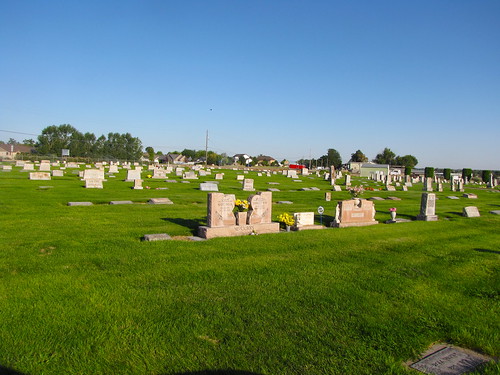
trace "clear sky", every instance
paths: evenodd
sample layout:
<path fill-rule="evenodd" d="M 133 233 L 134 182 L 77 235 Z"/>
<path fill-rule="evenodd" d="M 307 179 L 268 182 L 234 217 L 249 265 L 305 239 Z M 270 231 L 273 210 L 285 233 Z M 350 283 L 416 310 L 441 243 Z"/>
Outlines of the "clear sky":
<path fill-rule="evenodd" d="M 164 152 L 185 149 L 204 149 L 206 129 L 210 133 L 209 149 L 231 155 L 236 153 L 263 154 L 292 161 L 324 155 L 329 147 L 338 149 L 345 163 L 358 148 L 371 159 L 386 146 L 398 155 L 412 154 L 418 158 L 420 166 L 500 170 L 500 0 L 361 0 L 357 1 L 317 0 L 135 0 L 1 0 L 0 5 L 0 130 L 0 140 L 37 138 L 33 136 L 8 133 L 4 130 L 36 134 L 49 125 L 71 124 L 80 131 L 99 135 L 111 132 L 130 133 L 142 140 L 143 144 Z"/>

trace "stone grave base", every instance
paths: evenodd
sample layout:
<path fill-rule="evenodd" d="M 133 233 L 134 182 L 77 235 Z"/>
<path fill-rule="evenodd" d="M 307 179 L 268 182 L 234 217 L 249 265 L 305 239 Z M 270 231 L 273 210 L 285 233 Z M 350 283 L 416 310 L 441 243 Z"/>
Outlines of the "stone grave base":
<path fill-rule="evenodd" d="M 293 232 L 294 231 L 311 230 L 321 229 L 325 229 L 326 227 L 322 225 L 300 225 L 302 226 L 292 227 Z"/>
<path fill-rule="evenodd" d="M 335 228 L 357 227 L 363 226 L 367 226 L 379 224 L 379 222 L 377 221 L 370 221 L 372 222 L 368 222 L 350 223 L 340 223 L 332 222 L 331 226 Z"/>
<path fill-rule="evenodd" d="M 274 233 L 278 233 L 280 230 L 278 221 L 272 223 L 258 224 L 237 226 L 217 227 L 212 227 L 200 226 L 198 230 L 199 236 L 203 238 L 208 239 L 219 237 L 225 237 L 240 236 L 249 235 L 253 233 L 259 234 Z"/>
<path fill-rule="evenodd" d="M 436 215 L 418 215 L 416 218 L 416 220 L 421 221 L 438 221 L 438 216 Z"/>

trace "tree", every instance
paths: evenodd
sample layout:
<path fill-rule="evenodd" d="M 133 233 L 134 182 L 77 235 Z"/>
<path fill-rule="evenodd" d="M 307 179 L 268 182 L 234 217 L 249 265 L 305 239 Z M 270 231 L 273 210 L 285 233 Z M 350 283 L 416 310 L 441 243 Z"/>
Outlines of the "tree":
<path fill-rule="evenodd" d="M 408 166 L 405 166 L 405 172 L 404 172 L 406 176 L 410 176 L 412 172 L 412 167 Z"/>
<path fill-rule="evenodd" d="M 148 154 L 148 156 L 150 161 L 154 161 L 155 156 L 155 152 L 153 147 L 149 146 L 145 148 L 145 150 Z"/>
<path fill-rule="evenodd" d="M 451 178 L 451 170 L 450 168 L 447 168 L 443 169 L 443 176 L 445 180 L 450 180 Z"/>
<path fill-rule="evenodd" d="M 7 144 L 12 145 L 17 145 L 18 143 L 15 139 L 11 138 L 10 137 L 7 143 Z"/>
<path fill-rule="evenodd" d="M 238 159 L 238 164 L 239 164 L 243 166 L 246 164 L 246 160 L 244 156 L 242 155 L 240 155 Z"/>
<path fill-rule="evenodd" d="M 395 159 L 395 164 L 398 165 L 407 167 L 407 166 L 412 168 L 416 166 L 418 164 L 418 160 L 415 156 L 411 155 L 405 155 L 403 156 L 397 156 Z"/>
<path fill-rule="evenodd" d="M 462 177 L 465 181 L 465 179 L 471 180 L 470 179 L 472 176 L 472 169 L 468 168 L 464 168 L 462 171 Z"/>
<path fill-rule="evenodd" d="M 351 154 L 351 158 L 350 161 L 355 162 L 367 162 L 368 160 L 368 158 L 361 150 L 357 150 L 355 153 Z"/>
<path fill-rule="evenodd" d="M 435 169 L 432 167 L 425 167 L 424 173 L 425 177 L 430 178 L 428 177 L 433 178 L 435 174 Z"/>
<path fill-rule="evenodd" d="M 488 183 L 490 180 L 492 173 L 490 170 L 483 170 L 482 173 L 482 181 L 486 183 Z"/>
<path fill-rule="evenodd" d="M 342 160 L 340 155 L 338 151 L 332 148 L 327 150 L 327 166 L 329 166 L 334 165 L 336 169 L 340 169 L 342 165 Z"/>
<path fill-rule="evenodd" d="M 32 139 L 24 139 L 23 142 L 24 145 L 35 146 L 35 141 Z"/>
<path fill-rule="evenodd" d="M 71 149 L 71 146 L 78 148 L 77 142 L 70 142 L 81 138 L 81 133 L 71 125 L 67 124 L 57 126 L 53 125 L 47 127 L 42 130 L 42 134 L 38 138 L 37 153 L 47 155 L 49 154 L 60 155 L 62 149 Z M 72 150 L 72 155 L 79 156 L 78 152 L 76 153 Z"/>
<path fill-rule="evenodd" d="M 395 163 L 396 157 L 395 153 L 390 150 L 390 149 L 386 147 L 382 152 L 376 155 L 375 159 L 372 161 L 378 164 L 385 164 L 394 165 Z"/>

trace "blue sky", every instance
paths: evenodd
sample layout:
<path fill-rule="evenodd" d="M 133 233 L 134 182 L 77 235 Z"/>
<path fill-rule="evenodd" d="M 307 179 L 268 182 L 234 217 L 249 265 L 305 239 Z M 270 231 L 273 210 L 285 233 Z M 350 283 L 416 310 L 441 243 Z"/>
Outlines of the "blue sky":
<path fill-rule="evenodd" d="M 217 152 L 263 154 L 290 161 L 324 155 L 329 147 L 338 149 L 345 163 L 358 148 L 371 159 L 386 146 L 399 155 L 412 154 L 418 158 L 420 166 L 500 170 L 500 0 L 347 1 L 239 0 L 120 1 L 72 0 L 2 0 L 0 7 L 0 140 L 34 138 L 4 130 L 38 134 L 45 126 L 69 123 L 81 131 L 100 134 L 129 132 L 157 150 L 205 149 L 205 130 L 210 132 L 209 148 Z"/>

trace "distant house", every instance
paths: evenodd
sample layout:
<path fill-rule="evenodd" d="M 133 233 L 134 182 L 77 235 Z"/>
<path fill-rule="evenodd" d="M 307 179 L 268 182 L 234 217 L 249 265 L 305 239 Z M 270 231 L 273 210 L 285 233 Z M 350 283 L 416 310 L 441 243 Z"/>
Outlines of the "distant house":
<path fill-rule="evenodd" d="M 189 158 L 181 154 L 169 153 L 159 157 L 159 162 L 161 163 L 176 164 L 185 164 L 191 161 L 191 158 Z"/>
<path fill-rule="evenodd" d="M 359 166 L 360 176 L 363 177 L 369 177 L 373 174 L 378 173 L 376 172 L 382 173 L 386 176 L 389 175 L 390 168 L 389 164 L 384 164 L 366 163 L 362 163 L 360 167 Z"/>
<path fill-rule="evenodd" d="M 275 159 L 269 156 L 262 155 L 258 155 L 260 156 L 257 156 L 257 164 L 263 164 L 263 162 L 267 162 L 268 165 L 270 165 L 276 161 Z"/>
<path fill-rule="evenodd" d="M 145 163 L 149 162 L 154 163 L 159 163 L 159 160 L 158 155 L 155 155 L 153 161 L 150 161 L 149 154 L 147 153 L 143 153 L 142 157 L 140 159 L 141 162 Z"/>
<path fill-rule="evenodd" d="M 252 162 L 253 159 L 248 155 L 246 154 L 236 154 L 233 156 L 234 160 L 234 164 L 238 164 L 241 157 L 243 157 L 245 160 L 245 165 L 247 165 Z"/>
<path fill-rule="evenodd" d="M 4 143 L 0 143 L 0 158 L 3 159 L 7 159 L 12 160 L 16 159 L 17 156 L 21 154 L 30 154 L 34 152 L 35 150 L 33 146 L 17 144 L 17 145 L 6 144 Z"/>

